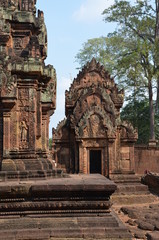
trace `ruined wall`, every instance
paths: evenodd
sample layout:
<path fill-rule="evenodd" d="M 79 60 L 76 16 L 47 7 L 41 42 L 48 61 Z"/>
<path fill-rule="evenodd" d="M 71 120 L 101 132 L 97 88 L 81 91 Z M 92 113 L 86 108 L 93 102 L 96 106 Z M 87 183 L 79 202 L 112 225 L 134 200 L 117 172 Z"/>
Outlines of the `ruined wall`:
<path fill-rule="evenodd" d="M 138 174 L 144 174 L 144 171 L 147 170 L 152 172 L 156 172 L 159 173 L 159 147 L 155 147 L 151 148 L 145 145 L 146 146 L 135 146 L 134 152 L 135 154 L 135 173 Z"/>

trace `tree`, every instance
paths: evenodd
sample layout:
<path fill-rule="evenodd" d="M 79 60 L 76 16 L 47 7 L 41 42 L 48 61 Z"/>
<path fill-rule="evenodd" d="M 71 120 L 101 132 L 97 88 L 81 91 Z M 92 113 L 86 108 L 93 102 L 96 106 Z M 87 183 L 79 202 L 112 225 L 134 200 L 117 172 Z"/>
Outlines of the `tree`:
<path fill-rule="evenodd" d="M 156 99 L 155 101 L 156 117 L 158 113 L 159 89 L 159 9 L 157 0 L 152 1 L 146 0 L 137 1 L 137 4 L 131 5 L 129 1 L 121 1 L 115 0 L 115 4 L 103 12 L 104 17 L 106 22 L 114 22 L 118 23 L 118 29 L 106 37 L 99 38 L 97 47 L 96 39 L 90 40 L 85 44 L 83 45 L 83 49 L 77 54 L 76 58 L 78 62 L 84 64 L 84 57 L 88 56 L 88 61 L 91 56 L 93 56 L 98 58 L 96 59 L 103 63 L 108 70 L 115 76 L 119 84 L 128 90 L 131 94 L 130 98 L 133 97 L 134 102 L 138 100 L 142 91 L 143 95 L 148 94 L 150 116 L 149 114 L 150 124 L 150 139 L 155 139 L 154 101 L 153 97 L 154 93 L 154 86 L 157 90 Z M 99 52 L 95 56 L 95 49 Z M 104 47 L 102 50 L 102 43 L 104 43 Z"/>
<path fill-rule="evenodd" d="M 110 7 L 103 12 L 106 22 L 117 22 L 119 25 L 118 31 L 127 32 L 127 36 L 136 38 L 136 53 L 140 54 L 140 63 L 142 70 L 142 74 L 147 81 L 148 92 L 149 100 L 150 122 L 150 138 L 154 140 L 155 138 L 155 123 L 154 116 L 153 93 L 153 81 L 156 80 L 157 84 L 157 88 L 158 90 L 159 78 L 159 59 L 158 61 L 159 53 L 159 4 L 158 0 L 151 1 L 149 0 L 138 0 L 136 4 L 132 6 L 130 4 L 128 1 L 121 1 L 115 0 L 115 4 Z M 158 110 L 158 102 L 159 98 L 158 94 L 159 92 L 157 89 L 156 110 Z"/>
<path fill-rule="evenodd" d="M 147 98 L 141 98 L 143 99 L 132 101 L 134 100 L 130 100 L 126 106 L 122 109 L 121 115 L 121 119 L 123 120 L 127 120 L 132 123 L 133 127 L 138 129 L 138 138 L 137 143 L 141 144 L 146 143 L 148 143 L 149 139 L 149 132 L 150 128 L 149 123 L 149 103 Z M 143 122 L 143 118 L 144 120 L 144 125 Z"/>
<path fill-rule="evenodd" d="M 53 149 L 52 148 L 52 138 L 49 138 L 49 150 Z"/>

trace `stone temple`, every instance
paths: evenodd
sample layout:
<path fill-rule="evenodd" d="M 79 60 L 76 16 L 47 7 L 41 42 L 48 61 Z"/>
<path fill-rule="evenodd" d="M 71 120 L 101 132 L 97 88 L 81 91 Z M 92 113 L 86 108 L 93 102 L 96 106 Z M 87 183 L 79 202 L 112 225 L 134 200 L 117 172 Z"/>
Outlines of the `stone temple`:
<path fill-rule="evenodd" d="M 68 173 L 83 173 L 87 174 L 92 173 L 99 173 L 105 176 L 124 173 L 130 174 L 135 172 L 134 159 L 134 145 L 138 136 L 137 132 L 130 123 L 120 121 L 120 108 L 122 107 L 124 94 L 123 90 L 119 91 L 117 86 L 106 70 L 93 58 L 92 61 L 86 65 L 74 80 L 70 87 L 69 91 L 66 91 L 66 98 L 65 107 L 66 119 L 60 122 L 57 129 L 53 129 L 53 154 L 58 166 Z"/>
<path fill-rule="evenodd" d="M 51 65 L 45 66 L 44 60 L 46 59 L 47 53 L 47 34 L 44 19 L 43 12 L 38 11 L 38 16 L 36 16 L 35 0 L 23 0 L 19 1 L 1 0 L 0 3 L 0 110 L 1 114 L 0 119 L 1 128 L 0 137 L 0 154 L 1 170 L 6 171 L 43 170 L 47 170 L 52 169 L 52 164 L 49 159 L 48 154 L 48 133 L 49 119 L 56 107 L 56 75 L 55 70 Z"/>
<path fill-rule="evenodd" d="M 46 66 L 44 61 L 47 56 L 47 36 L 46 27 L 44 21 L 44 15 L 42 11 L 36 11 L 36 0 L 0 0 L 0 239 L 20 240 L 27 239 L 41 239 L 45 240 L 62 239 L 79 239 L 88 238 L 97 239 L 99 235 L 102 239 L 120 238 L 131 239 L 131 235 L 116 215 L 111 209 L 110 197 L 116 189 L 115 183 L 98 174 L 96 175 L 72 175 L 64 174 L 62 170 L 54 169 L 54 163 L 50 157 L 48 144 L 49 140 L 48 132 L 49 120 L 56 107 L 56 76 L 55 69 L 50 65 Z"/>
<path fill-rule="evenodd" d="M 85 66 L 66 93 L 66 120 L 62 121 L 54 132 L 53 155 L 59 168 L 55 168 L 54 163 L 49 152 L 49 137 L 48 132 L 49 120 L 56 107 L 56 72 L 52 65 L 45 66 L 45 61 L 47 54 L 47 35 L 43 11 L 36 11 L 36 0 L 0 0 L 0 240 L 31 240 L 100 239 L 120 239 L 129 240 L 133 237 L 112 208 L 112 195 L 117 189 L 117 185 L 105 176 L 121 175 L 125 173 L 126 185 L 129 179 L 132 181 L 136 180 L 134 168 L 134 144 L 137 138 L 137 133 L 130 124 L 120 121 L 120 109 L 123 103 L 123 92 L 119 91 L 114 81 L 104 69 L 94 59 Z M 134 189 L 139 189 L 143 191 L 143 186 L 137 182 Z M 128 184 L 125 189 L 132 189 Z"/>

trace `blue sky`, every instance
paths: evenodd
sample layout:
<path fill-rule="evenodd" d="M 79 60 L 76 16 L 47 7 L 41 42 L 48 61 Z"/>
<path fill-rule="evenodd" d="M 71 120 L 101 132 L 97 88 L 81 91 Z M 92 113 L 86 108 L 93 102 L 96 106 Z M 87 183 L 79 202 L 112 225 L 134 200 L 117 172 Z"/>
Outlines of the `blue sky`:
<path fill-rule="evenodd" d="M 70 84 L 77 75 L 78 73 L 77 66 L 78 68 L 78 63 L 75 62 L 75 56 L 82 47 L 82 44 L 89 39 L 102 36 L 106 36 L 108 32 L 112 32 L 112 25 L 104 23 L 102 14 L 103 10 L 112 4 L 114 0 L 46 0 L 48 1 L 41 0 L 37 0 L 37 9 L 43 10 L 48 34 L 48 56 L 45 64 L 52 64 L 56 70 L 57 78 L 57 97 L 56 110 L 50 121 L 50 127 L 49 134 L 51 138 L 52 127 L 56 127 L 59 121 L 60 121 L 64 118 L 65 114 L 64 110 L 65 106 L 65 97 L 64 93 L 66 89 L 69 89 Z"/>

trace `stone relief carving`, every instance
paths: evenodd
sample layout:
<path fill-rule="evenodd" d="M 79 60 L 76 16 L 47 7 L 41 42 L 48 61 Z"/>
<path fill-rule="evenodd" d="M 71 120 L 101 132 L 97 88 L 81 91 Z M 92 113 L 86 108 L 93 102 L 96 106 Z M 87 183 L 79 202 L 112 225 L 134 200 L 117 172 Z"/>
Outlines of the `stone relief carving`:
<path fill-rule="evenodd" d="M 58 138 L 62 137 L 62 129 L 66 124 L 66 119 L 65 119 L 61 121 L 60 121 L 56 129 L 54 127 L 53 130 L 53 137 L 54 139 L 58 139 Z"/>
<path fill-rule="evenodd" d="M 120 144 L 123 140 L 125 143 L 131 141 L 133 144 L 136 140 L 137 136 L 136 132 L 131 125 L 125 123 L 121 123 L 120 116 L 120 109 L 123 103 L 124 92 L 123 90 L 119 90 L 113 79 L 104 68 L 104 67 L 97 63 L 94 58 L 90 63 L 86 64 L 82 70 L 74 80 L 68 91 L 65 92 L 65 111 L 67 119 L 65 121 L 64 125 L 60 125 L 57 130 L 55 139 L 53 136 L 53 138 L 55 149 L 58 149 L 62 146 L 67 147 L 71 150 L 71 145 L 75 146 L 75 153 L 73 158 L 75 169 L 80 168 L 80 171 L 85 173 L 89 171 L 87 168 L 89 159 L 89 149 L 95 149 L 100 148 L 103 154 L 108 154 L 108 150 L 110 153 L 110 161 L 112 165 L 112 170 L 116 171 L 119 168 L 117 166 L 120 159 Z M 62 129 L 66 128 L 69 132 L 69 137 L 67 141 L 63 138 Z M 57 164 L 59 160 L 58 156 L 56 154 Z M 69 171 L 71 171 L 71 167 L 69 167 Z"/>
<path fill-rule="evenodd" d="M 77 135 L 77 137 L 81 138 L 82 137 L 106 137 L 115 138 L 116 132 L 116 128 L 114 128 L 112 123 L 109 117 L 103 111 L 99 106 L 95 106 L 97 107 L 92 107 L 92 109 L 88 109 L 80 120 L 78 124 L 75 128 L 75 131 Z"/>
<path fill-rule="evenodd" d="M 15 75 L 11 75 L 10 72 L 6 71 L 5 73 L 1 68 L 0 71 L 0 88 L 1 96 L 6 97 L 4 96 L 12 97 L 16 97 L 17 91 L 17 76 Z"/>
<path fill-rule="evenodd" d="M 27 138 L 28 134 L 28 127 L 25 121 L 21 121 L 20 124 L 20 128 L 21 142 L 26 142 L 28 137 Z"/>
<path fill-rule="evenodd" d="M 28 136 L 29 129 L 28 128 L 27 122 L 26 120 L 22 120 L 20 123 L 19 127 L 20 129 L 20 134 L 19 139 L 20 137 L 19 145 L 19 149 L 23 150 L 28 149 L 29 146 L 28 141 L 29 141 Z"/>
<path fill-rule="evenodd" d="M 136 139 L 138 138 L 138 134 L 137 129 L 134 129 L 134 128 L 130 122 L 124 121 L 123 121 L 120 126 L 121 138 L 122 139 Z"/>
<path fill-rule="evenodd" d="M 46 89 L 42 92 L 42 102 L 50 102 L 54 104 L 55 107 L 56 103 L 56 101 L 55 103 L 56 97 L 56 81 L 55 83 L 54 79 L 51 79 L 48 84 Z"/>

